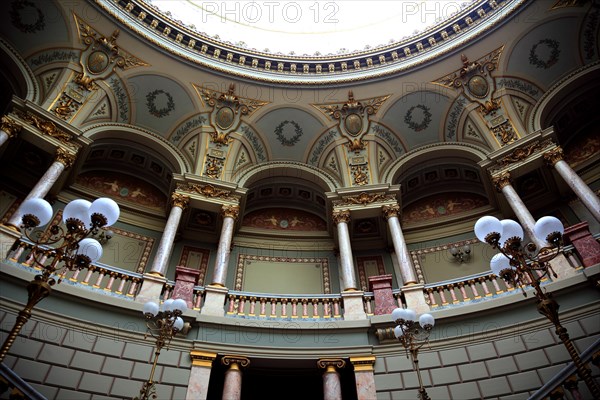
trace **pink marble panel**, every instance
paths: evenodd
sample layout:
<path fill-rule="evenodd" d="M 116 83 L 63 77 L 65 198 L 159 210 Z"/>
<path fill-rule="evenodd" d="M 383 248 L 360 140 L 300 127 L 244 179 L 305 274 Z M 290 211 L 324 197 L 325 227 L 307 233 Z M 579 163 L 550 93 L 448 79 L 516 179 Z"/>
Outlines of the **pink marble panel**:
<path fill-rule="evenodd" d="M 392 275 L 388 274 L 388 275 L 373 276 L 369 278 L 369 283 L 370 289 L 374 294 L 375 307 L 374 314 L 377 315 L 382 315 L 389 314 L 398 306 L 393 296 L 392 289 Z"/>
<path fill-rule="evenodd" d="M 565 229 L 564 236 L 566 244 L 572 243 L 584 266 L 587 267 L 600 263 L 600 244 L 594 238 L 589 231 L 587 222 L 581 222 Z"/>

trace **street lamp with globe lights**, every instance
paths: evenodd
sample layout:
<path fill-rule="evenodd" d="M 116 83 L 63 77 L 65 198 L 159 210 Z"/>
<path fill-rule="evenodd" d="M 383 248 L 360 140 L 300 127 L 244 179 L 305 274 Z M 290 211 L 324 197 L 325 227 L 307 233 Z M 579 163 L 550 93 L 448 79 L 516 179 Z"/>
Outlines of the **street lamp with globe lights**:
<path fill-rule="evenodd" d="M 86 268 L 92 263 L 100 259 L 102 255 L 102 246 L 98 241 L 90 237 L 96 234 L 100 228 L 114 224 L 119 216 L 119 208 L 116 202 L 109 198 L 99 198 L 92 202 L 81 199 L 73 200 L 66 205 L 63 211 L 63 217 L 64 227 L 58 224 L 51 225 L 47 231 L 36 229 L 45 225 L 50 221 L 53 215 L 53 209 L 48 202 L 40 198 L 33 198 L 23 202 L 18 211 L 22 218 L 21 231 L 24 237 L 31 245 L 29 259 L 34 267 L 43 271 L 27 284 L 28 296 L 28 301 L 24 309 L 19 312 L 15 323 L 0 350 L 0 363 L 4 359 L 20 331 L 30 318 L 33 307 L 51 293 L 51 286 L 60 283 L 66 272 Z M 14 251 L 19 247 L 21 240 L 17 240 L 10 252 Z"/>
<path fill-rule="evenodd" d="M 430 314 L 422 314 L 417 321 L 416 312 L 410 309 L 396 308 L 392 313 L 392 319 L 397 325 L 394 329 L 394 335 L 403 346 L 410 357 L 413 364 L 413 368 L 417 374 L 419 385 L 419 398 L 422 400 L 430 400 L 424 388 L 418 364 L 418 353 L 420 349 L 424 344 L 428 343 L 428 339 L 435 322 L 434 317 Z"/>
<path fill-rule="evenodd" d="M 474 227 L 475 234 L 480 241 L 487 243 L 500 251 L 490 260 L 490 266 L 493 273 L 515 287 L 519 286 L 526 297 L 525 286 L 529 285 L 533 287 L 537 303 L 537 311 L 550 320 L 555 327 L 555 331 L 565 346 L 577 370 L 578 374 L 585 383 L 595 398 L 600 399 L 600 389 L 598 385 L 593 379 L 590 371 L 583 363 L 578 353 L 570 339 L 566 328 L 561 325 L 558 313 L 559 305 L 550 293 L 545 292 L 540 285 L 540 281 L 546 276 L 550 275 L 557 277 L 549 262 L 560 253 L 563 243 L 562 238 L 564 231 L 563 224 L 555 217 L 547 216 L 540 218 L 534 225 L 533 234 L 545 246 L 539 249 L 534 243 L 523 244 L 524 235 L 523 228 L 515 221 L 507 219 L 501 221 L 492 216 L 484 216 L 477 221 Z"/>
<path fill-rule="evenodd" d="M 168 299 L 163 302 L 162 307 L 156 303 L 151 301 L 145 303 L 143 307 L 143 313 L 146 320 L 147 330 L 145 338 L 149 335 L 155 338 L 155 344 L 156 348 L 152 367 L 149 378 L 143 385 L 138 396 L 133 398 L 135 400 L 147 400 L 151 398 L 156 399 L 156 383 L 153 379 L 159 356 L 162 348 L 166 346 L 167 350 L 173 336 L 179 332 L 186 333 L 189 325 L 185 323 L 181 316 L 187 309 L 187 304 L 185 300 L 181 299 Z"/>

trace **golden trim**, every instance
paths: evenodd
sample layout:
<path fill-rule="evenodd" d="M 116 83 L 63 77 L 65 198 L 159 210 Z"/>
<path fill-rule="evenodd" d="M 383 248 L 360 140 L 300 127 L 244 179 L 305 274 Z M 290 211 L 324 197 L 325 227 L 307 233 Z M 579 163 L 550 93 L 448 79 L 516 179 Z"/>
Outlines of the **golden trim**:
<path fill-rule="evenodd" d="M 325 373 L 326 372 L 334 372 L 336 368 L 340 369 L 345 367 L 346 363 L 345 359 L 339 358 L 322 358 L 318 360 L 317 361 L 317 365 L 319 368 L 326 369 Z M 331 368 L 334 368 L 334 370 L 332 371 L 331 370 Z"/>
<path fill-rule="evenodd" d="M 355 371 L 374 371 L 374 365 L 376 361 L 376 357 L 371 355 L 367 356 L 350 357 L 350 361 L 353 365 Z"/>
<path fill-rule="evenodd" d="M 213 363 L 217 356 L 217 353 L 207 352 L 195 350 L 191 350 L 190 353 L 190 357 L 192 361 L 192 366 L 206 367 L 211 368 Z"/>
<path fill-rule="evenodd" d="M 224 355 L 221 360 L 222 364 L 231 367 L 228 369 L 239 370 L 241 366 L 242 368 L 247 367 L 250 363 L 250 359 L 246 357 L 239 355 Z"/>

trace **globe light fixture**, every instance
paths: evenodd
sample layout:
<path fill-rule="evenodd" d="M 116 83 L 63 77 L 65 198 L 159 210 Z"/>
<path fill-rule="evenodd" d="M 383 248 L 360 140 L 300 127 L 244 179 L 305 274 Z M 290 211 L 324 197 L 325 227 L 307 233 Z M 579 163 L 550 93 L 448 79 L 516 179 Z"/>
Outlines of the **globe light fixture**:
<path fill-rule="evenodd" d="M 181 316 L 187 309 L 187 304 L 185 300 L 181 299 L 168 299 L 163 302 L 162 306 L 154 302 L 150 301 L 145 303 L 142 311 L 146 320 L 147 330 L 145 338 L 149 335 L 155 338 L 155 350 L 153 363 L 149 378 L 143 385 L 138 396 L 133 398 L 135 400 L 147 400 L 151 398 L 156 399 L 156 383 L 153 378 L 160 353 L 163 347 L 167 346 L 167 350 L 173 336 L 180 332 L 185 335 L 189 328 L 189 324 L 185 323 Z"/>
<path fill-rule="evenodd" d="M 33 198 L 23 202 L 18 211 L 22 221 L 21 225 L 22 239 L 17 240 L 10 252 L 17 250 L 21 242 L 32 244 L 30 255 L 31 265 L 43 271 L 27 284 L 28 296 L 28 301 L 24 309 L 20 311 L 14 326 L 0 349 L 0 363 L 4 359 L 21 329 L 29 319 L 34 306 L 51 293 L 51 287 L 60 282 L 66 271 L 80 270 L 99 260 L 102 255 L 102 247 L 100 243 L 91 237 L 97 233 L 99 229 L 116 221 L 119 215 L 119 208 L 116 202 L 108 198 L 99 198 L 92 203 L 82 199 L 73 200 L 66 205 L 63 211 L 63 218 L 64 226 L 55 223 L 45 230 L 39 229 L 49 223 L 53 215 L 53 209 L 48 202 L 40 198 Z"/>
<path fill-rule="evenodd" d="M 430 314 L 422 314 L 418 319 L 418 323 L 416 312 L 410 309 L 396 308 L 392 313 L 392 319 L 397 325 L 394 329 L 394 335 L 403 346 L 407 353 L 407 358 L 410 356 L 414 369 L 417 374 L 419 385 L 419 399 L 426 400 L 430 399 L 424 387 L 418 364 L 418 353 L 421 347 L 428 342 L 430 333 L 433 328 L 435 321 L 434 317 Z"/>
<path fill-rule="evenodd" d="M 542 217 L 535 223 L 533 232 L 536 237 L 545 246 L 539 249 L 533 242 L 523 244 L 524 232 L 522 227 L 515 221 L 507 219 L 501 221 L 492 216 L 484 216 L 477 221 L 474 227 L 475 234 L 480 241 L 487 243 L 500 251 L 490 260 L 490 266 L 492 273 L 506 281 L 510 285 L 521 288 L 523 295 L 527 296 L 525 289 L 530 286 L 536 298 L 538 312 L 550 320 L 555 327 L 555 332 L 565 346 L 577 370 L 578 375 L 586 384 L 595 398 L 600 398 L 600 389 L 597 383 L 592 378 L 590 370 L 585 366 L 570 339 L 566 328 L 562 326 L 558 313 L 559 305 L 552 295 L 541 288 L 541 280 L 549 276 L 557 277 L 550 264 L 551 260 L 561 253 L 563 243 L 562 238 L 565 229 L 559 219 L 551 216 Z"/>

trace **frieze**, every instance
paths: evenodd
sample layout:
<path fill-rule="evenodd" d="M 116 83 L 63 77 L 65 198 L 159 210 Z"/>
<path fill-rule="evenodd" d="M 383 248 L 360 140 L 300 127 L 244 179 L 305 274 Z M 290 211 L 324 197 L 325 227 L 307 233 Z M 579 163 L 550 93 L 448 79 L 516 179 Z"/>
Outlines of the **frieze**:
<path fill-rule="evenodd" d="M 73 149 L 77 149 L 80 147 L 72 142 L 73 136 L 57 127 L 55 123 L 44 118 L 39 117 L 29 112 L 16 109 L 14 113 L 16 116 L 30 125 L 35 127 L 44 135 L 50 136 L 56 139 L 68 147 Z"/>
<path fill-rule="evenodd" d="M 547 140 L 542 142 L 536 142 L 528 145 L 522 148 L 518 148 L 514 150 L 509 154 L 503 157 L 495 163 L 500 167 L 504 167 L 524 160 L 530 156 L 543 150 L 555 144 L 551 140 Z"/>
<path fill-rule="evenodd" d="M 336 207 L 355 205 L 361 204 L 364 206 L 374 203 L 378 203 L 392 201 L 396 201 L 395 195 L 391 194 L 386 194 L 381 192 L 377 193 L 373 193 L 361 192 L 360 194 L 352 196 L 343 196 L 341 200 L 335 200 L 331 203 Z"/>
<path fill-rule="evenodd" d="M 179 183 L 177 186 L 177 191 L 180 191 L 195 194 L 199 194 L 205 197 L 210 198 L 216 198 L 226 200 L 239 200 L 240 196 L 232 194 L 231 190 L 219 189 L 210 184 L 202 185 L 204 184 L 191 183 Z"/>

